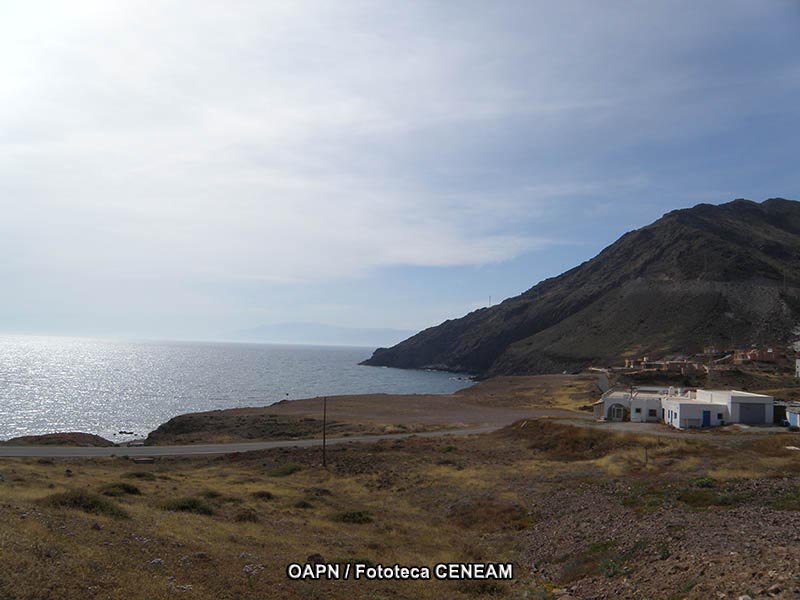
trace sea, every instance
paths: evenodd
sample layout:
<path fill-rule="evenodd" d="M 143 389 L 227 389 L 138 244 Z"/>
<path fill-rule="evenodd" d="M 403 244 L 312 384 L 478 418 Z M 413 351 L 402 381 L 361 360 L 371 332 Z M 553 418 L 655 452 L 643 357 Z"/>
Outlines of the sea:
<path fill-rule="evenodd" d="M 448 394 L 472 384 L 468 376 L 443 372 L 362 366 L 357 364 L 371 355 L 373 348 L 174 341 L 143 341 L 21 336 L 0 336 L 0 439 L 65 431 L 94 433 L 116 442 L 142 437 L 172 417 L 183 413 L 229 408 L 266 406 L 282 400 L 329 395 L 379 393 L 404 394 Z"/>

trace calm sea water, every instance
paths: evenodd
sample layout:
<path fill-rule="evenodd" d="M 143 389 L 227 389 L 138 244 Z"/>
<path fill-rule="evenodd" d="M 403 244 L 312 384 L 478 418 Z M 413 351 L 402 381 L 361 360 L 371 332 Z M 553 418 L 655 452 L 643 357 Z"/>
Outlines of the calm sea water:
<path fill-rule="evenodd" d="M 358 362 L 371 355 L 371 348 L 360 348 L 185 342 L 119 341 L 66 338 L 2 336 L 0 340 L 0 439 L 60 431 L 81 431 L 93 433 L 118 441 L 131 438 L 118 431 L 133 431 L 136 437 L 144 435 L 172 417 L 182 413 L 234 407 L 265 406 L 281 400 L 327 395 L 371 393 L 450 393 L 471 384 L 466 378 L 451 374 L 359 366 Z"/>

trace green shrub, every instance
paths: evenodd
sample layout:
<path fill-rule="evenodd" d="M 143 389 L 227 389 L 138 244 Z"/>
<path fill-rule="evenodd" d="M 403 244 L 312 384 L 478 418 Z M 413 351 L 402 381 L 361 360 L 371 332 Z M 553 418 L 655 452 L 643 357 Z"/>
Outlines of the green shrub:
<path fill-rule="evenodd" d="M 790 511 L 800 511 L 800 486 L 794 490 L 781 496 L 770 503 L 771 507 L 777 510 Z"/>
<path fill-rule="evenodd" d="M 346 511 L 334 515 L 334 520 L 345 523 L 362 524 L 370 523 L 374 520 L 369 512 L 361 510 L 362 511 Z"/>
<path fill-rule="evenodd" d="M 709 477 L 699 477 L 694 482 L 696 487 L 701 488 L 715 488 L 716 484 L 715 480 Z"/>
<path fill-rule="evenodd" d="M 74 509 L 94 514 L 103 514 L 115 518 L 128 518 L 128 514 L 124 510 L 108 500 L 100 496 L 93 493 L 80 490 L 70 490 L 70 491 L 59 493 L 46 497 L 42 500 L 43 504 L 54 507 Z"/>
<path fill-rule="evenodd" d="M 573 581 L 589 576 L 602 575 L 610 578 L 622 575 L 627 576 L 633 571 L 629 563 L 640 562 L 646 546 L 644 542 L 639 542 L 626 549 L 619 548 L 616 541 L 612 540 L 594 543 L 584 550 L 568 555 L 561 573 L 561 579 L 566 582 Z"/>
<path fill-rule="evenodd" d="M 161 508 L 165 510 L 180 512 L 186 512 L 204 515 L 211 515 L 215 514 L 214 508 L 201 498 L 189 497 L 185 497 L 167 501 L 161 504 Z"/>
<path fill-rule="evenodd" d="M 457 589 L 471 598 L 493 596 L 508 597 L 508 587 L 504 582 L 487 580 L 486 581 L 464 580 L 457 584 Z"/>
<path fill-rule="evenodd" d="M 282 477 L 291 475 L 303 469 L 303 466 L 293 463 L 289 463 L 273 469 L 267 472 L 267 475 L 273 477 Z"/>
<path fill-rule="evenodd" d="M 623 572 L 623 568 L 615 559 L 610 558 L 602 561 L 600 565 L 600 570 L 605 576 L 610 578 L 620 574 Z"/>
<path fill-rule="evenodd" d="M 250 508 L 243 508 L 238 511 L 234 516 L 234 520 L 238 522 L 258 522 L 260 519 L 258 513 L 254 509 Z"/>
<path fill-rule="evenodd" d="M 242 498 L 235 496 L 227 496 L 213 489 L 207 489 L 198 494 L 204 499 L 212 501 L 217 504 L 227 503 L 240 504 L 244 501 Z"/>
<path fill-rule="evenodd" d="M 617 542 L 613 540 L 608 540 L 604 542 L 593 543 L 587 548 L 573 552 L 563 558 L 566 559 L 562 567 L 559 579 L 565 582 L 569 582 L 602 573 L 608 562 L 617 556 Z"/>
<path fill-rule="evenodd" d="M 122 475 L 123 478 L 134 479 L 138 479 L 143 480 L 152 481 L 156 479 L 156 477 L 153 473 L 145 471 L 132 471 L 134 472 L 129 472 Z"/>
<path fill-rule="evenodd" d="M 265 490 L 259 490 L 252 493 L 251 496 L 256 499 L 265 501 L 269 500 L 273 500 L 275 497 L 273 493 L 269 491 Z"/>
<path fill-rule="evenodd" d="M 121 482 L 115 483 L 108 484 L 100 488 L 100 492 L 104 495 L 114 497 L 118 497 L 126 495 L 140 495 L 141 493 L 140 489 L 136 486 L 125 482 Z"/>
<path fill-rule="evenodd" d="M 632 483 L 625 492 L 620 492 L 622 505 L 633 509 L 639 512 L 651 512 L 661 508 L 668 496 L 667 490 L 655 484 L 639 483 Z"/>
<path fill-rule="evenodd" d="M 699 508 L 703 508 L 713 506 L 732 506 L 738 503 L 741 499 L 731 495 L 721 494 L 709 489 L 687 489 L 678 494 L 677 499 L 692 507 Z"/>

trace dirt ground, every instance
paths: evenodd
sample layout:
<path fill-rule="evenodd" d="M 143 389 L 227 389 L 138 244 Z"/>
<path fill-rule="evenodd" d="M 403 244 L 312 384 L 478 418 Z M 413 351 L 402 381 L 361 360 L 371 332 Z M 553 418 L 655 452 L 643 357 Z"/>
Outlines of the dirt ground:
<path fill-rule="evenodd" d="M 328 469 L 320 467 L 320 449 L 282 449 L 211 458 L 161 459 L 150 465 L 136 465 L 123 458 L 84 460 L 5 460 L 0 463 L 0 598 L 48 600 L 167 599 L 437 599 L 508 598 L 563 599 L 677 599 L 798 598 L 800 592 L 800 456 L 786 446 L 800 446 L 800 435 L 788 433 L 758 439 L 733 435 L 721 445 L 712 440 L 673 439 L 578 428 L 544 419 L 520 421 L 493 434 L 445 439 L 409 438 L 401 441 L 349 444 L 329 449 Z M 333 564 L 433 565 L 439 562 L 509 562 L 515 567 L 513 580 L 409 581 L 291 581 L 285 574 L 289 562 Z"/>
<path fill-rule="evenodd" d="M 549 375 L 526 377 L 500 377 L 481 382 L 451 395 L 388 395 L 384 394 L 335 396 L 327 398 L 328 434 L 343 435 L 358 433 L 389 433 L 478 426 L 504 426 L 523 418 L 546 417 L 590 417 L 589 407 L 600 394 L 597 377 L 593 375 Z M 150 434 L 148 444 L 177 444 L 243 441 L 270 439 L 316 437 L 321 434 L 323 404 L 322 397 L 281 402 L 262 408 L 232 409 L 182 415 L 171 420 Z"/>

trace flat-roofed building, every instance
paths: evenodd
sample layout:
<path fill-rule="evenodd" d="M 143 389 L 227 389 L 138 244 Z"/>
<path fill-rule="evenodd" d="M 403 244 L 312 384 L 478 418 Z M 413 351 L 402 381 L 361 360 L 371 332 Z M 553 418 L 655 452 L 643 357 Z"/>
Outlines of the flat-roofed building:
<path fill-rule="evenodd" d="M 614 421 L 651 422 L 661 421 L 678 429 L 710 427 L 739 423 L 753 425 L 773 424 L 774 400 L 771 396 L 736 390 L 686 390 L 671 388 L 639 388 L 632 391 L 607 391 L 594 406 L 594 413 L 597 420 Z"/>

